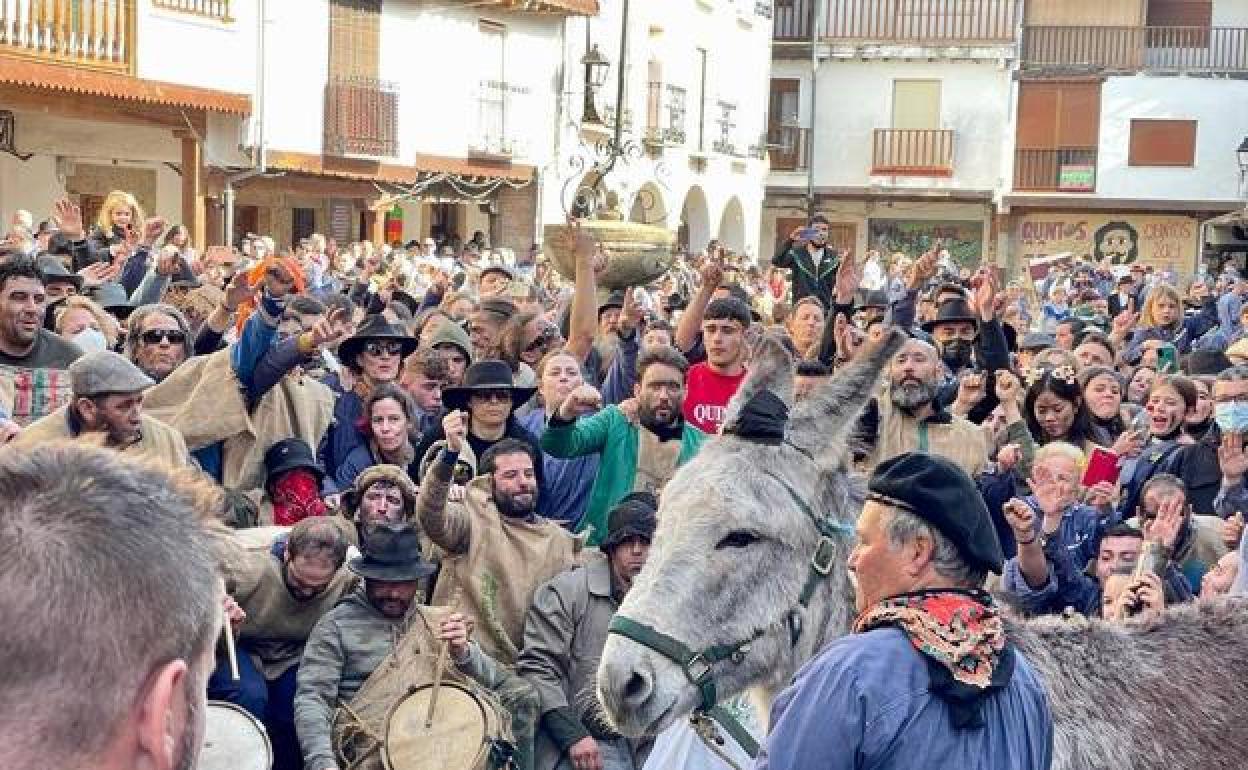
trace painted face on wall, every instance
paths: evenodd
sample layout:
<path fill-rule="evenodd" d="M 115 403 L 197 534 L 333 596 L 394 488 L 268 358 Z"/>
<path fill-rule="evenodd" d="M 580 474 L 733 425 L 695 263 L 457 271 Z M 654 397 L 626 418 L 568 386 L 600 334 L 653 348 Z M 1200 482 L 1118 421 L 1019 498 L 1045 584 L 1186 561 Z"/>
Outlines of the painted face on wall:
<path fill-rule="evenodd" d="M 1134 233 L 1124 228 L 1111 228 L 1102 233 L 1097 245 L 1099 252 L 1102 256 L 1107 257 L 1115 264 L 1123 264 L 1129 261 L 1129 257 L 1134 245 Z"/>

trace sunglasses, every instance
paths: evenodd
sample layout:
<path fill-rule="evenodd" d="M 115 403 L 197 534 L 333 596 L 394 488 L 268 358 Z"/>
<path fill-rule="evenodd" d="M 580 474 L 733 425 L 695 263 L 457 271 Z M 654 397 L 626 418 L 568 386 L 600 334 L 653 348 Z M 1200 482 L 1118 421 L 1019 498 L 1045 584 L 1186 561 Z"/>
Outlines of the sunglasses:
<path fill-rule="evenodd" d="M 526 354 L 543 349 L 557 340 L 559 335 L 557 329 L 553 326 L 545 326 L 534 339 L 525 349 Z"/>
<path fill-rule="evenodd" d="M 497 401 L 510 403 L 512 399 L 511 391 L 504 389 L 498 389 L 496 390 L 485 390 L 477 391 L 472 393 L 472 398 L 487 402 Z"/>
<path fill-rule="evenodd" d="M 150 345 L 156 345 L 160 344 L 162 340 L 166 340 L 172 345 L 181 345 L 185 343 L 186 336 L 181 330 L 168 330 L 159 329 L 155 330 L 144 331 L 140 336 L 140 340 L 145 344 Z"/>
<path fill-rule="evenodd" d="M 374 341 L 366 343 L 364 347 L 364 351 L 369 354 L 375 356 L 396 356 L 401 354 L 403 346 L 398 342 L 385 342 Z"/>

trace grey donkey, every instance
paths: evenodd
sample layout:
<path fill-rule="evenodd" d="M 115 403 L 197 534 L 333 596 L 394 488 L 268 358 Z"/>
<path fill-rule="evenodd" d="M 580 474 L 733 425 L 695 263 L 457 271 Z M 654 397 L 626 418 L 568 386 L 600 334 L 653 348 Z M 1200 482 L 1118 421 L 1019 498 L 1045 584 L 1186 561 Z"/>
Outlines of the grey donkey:
<path fill-rule="evenodd" d="M 769 390 L 792 407 L 785 443 L 766 447 L 725 434 L 713 440 L 666 485 L 649 559 L 620 608 L 620 613 L 697 651 L 748 642 L 733 655 L 710 665 L 720 700 L 748 690 L 766 704 L 824 644 L 849 632 L 854 613 L 854 594 L 846 565 L 864 492 L 862 478 L 853 476 L 848 440 L 854 422 L 877 384 L 881 371 L 906 337 L 896 329 L 800 404 L 793 405 L 791 359 L 777 339 L 765 337 L 755 355 L 749 376 L 729 406 L 725 426 L 733 426 L 742 404 L 761 390 Z M 1055 723 L 1055 769 L 1172 770 L 1176 768 L 1240 768 L 1248 765 L 1248 601 L 1225 599 L 1168 609 L 1161 621 L 1148 628 L 1124 628 L 1096 620 L 1072 622 L 1055 618 L 1008 622 L 1010 636 L 1046 682 Z M 598 698 L 609 719 L 625 734 L 656 733 L 699 708 L 703 697 L 679 664 L 630 639 L 613 633 L 606 643 L 597 677 Z M 830 538 L 829 568 L 805 607 L 799 601 L 820 536 L 811 513 L 831 518 L 841 533 Z"/>

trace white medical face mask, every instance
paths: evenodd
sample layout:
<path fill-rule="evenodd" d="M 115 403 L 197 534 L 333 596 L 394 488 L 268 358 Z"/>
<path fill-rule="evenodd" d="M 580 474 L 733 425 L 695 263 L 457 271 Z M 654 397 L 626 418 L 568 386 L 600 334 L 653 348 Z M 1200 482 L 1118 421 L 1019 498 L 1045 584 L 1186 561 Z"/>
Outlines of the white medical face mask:
<path fill-rule="evenodd" d="M 104 351 L 108 349 L 108 345 L 107 340 L 104 334 L 98 330 L 88 327 L 74 335 L 71 340 L 85 353 Z"/>

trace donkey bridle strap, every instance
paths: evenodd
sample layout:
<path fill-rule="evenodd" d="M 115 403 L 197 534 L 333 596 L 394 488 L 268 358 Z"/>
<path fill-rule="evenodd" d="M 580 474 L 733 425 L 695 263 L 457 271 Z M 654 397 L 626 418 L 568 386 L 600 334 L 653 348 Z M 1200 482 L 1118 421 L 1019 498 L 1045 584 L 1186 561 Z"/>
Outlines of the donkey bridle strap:
<path fill-rule="evenodd" d="M 697 711 L 710 717 L 728 732 L 751 758 L 757 758 L 759 745 L 734 716 L 718 704 L 717 691 L 712 673 L 714 664 L 729 659 L 739 663 L 749 650 L 749 645 L 763 635 L 765 629 L 758 630 L 748 639 L 732 644 L 718 644 L 696 652 L 679 640 L 617 613 L 610 622 L 608 632 L 622 636 L 658 653 L 680 666 L 688 681 L 699 691 L 701 703 Z M 853 535 L 853 529 L 838 521 L 817 515 L 811 507 L 784 478 L 767 471 L 767 476 L 780 483 L 796 505 L 815 525 L 821 536 L 810 562 L 808 575 L 796 605 L 787 615 L 792 644 L 796 645 L 801 630 L 799 610 L 807 608 L 817 586 L 830 573 L 835 554 L 833 537 Z"/>

